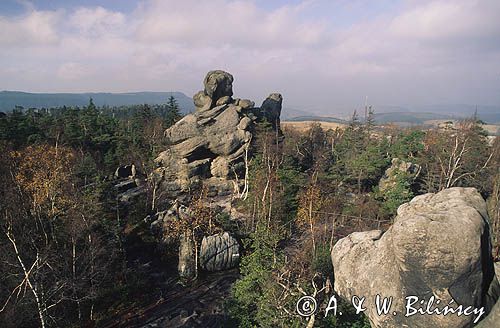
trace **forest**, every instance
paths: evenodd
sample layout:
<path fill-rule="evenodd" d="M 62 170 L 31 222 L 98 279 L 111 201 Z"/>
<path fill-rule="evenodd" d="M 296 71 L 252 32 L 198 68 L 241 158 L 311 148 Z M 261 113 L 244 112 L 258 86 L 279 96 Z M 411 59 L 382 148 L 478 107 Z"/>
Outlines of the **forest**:
<path fill-rule="evenodd" d="M 84 108 L 18 109 L 0 116 L 0 246 L 0 327 L 107 327 L 119 316 L 152 303 L 162 292 L 160 287 L 151 285 L 151 276 L 146 264 L 165 271 L 180 284 L 189 284 L 176 276 L 177 248 L 160 248 L 144 218 L 155 213 L 158 206 L 153 187 L 147 180 L 145 196 L 129 204 L 119 203 L 112 176 L 120 165 L 133 164 L 146 178 L 155 170 L 155 157 L 170 146 L 164 131 L 182 118 L 173 96 L 163 105 L 122 106 L 118 108 L 96 107 L 91 100 Z M 294 311 L 299 295 L 312 295 L 321 302 L 333 295 L 333 270 L 329 254 L 336 241 L 352 232 L 386 228 L 391 225 L 400 205 L 419 195 L 457 186 L 475 187 L 487 201 L 494 257 L 500 260 L 500 139 L 489 140 L 480 120 L 475 116 L 462 121 L 452 130 L 413 128 L 402 128 L 395 125 L 378 125 L 371 110 L 361 119 L 355 111 L 346 127 L 324 131 L 319 124 L 312 124 L 306 132 L 284 128 L 282 138 L 278 138 L 269 121 L 257 124 L 251 146 L 252 157 L 248 164 L 248 194 L 237 201 L 235 206 L 247 219 L 234 220 L 207 207 L 205 189 L 193 190 L 197 222 L 181 222 L 168 232 L 177 236 L 186 226 L 199 232 L 199 240 L 208 231 L 229 231 L 241 240 L 243 248 L 238 278 L 225 298 L 223 325 L 229 327 L 302 327 L 309 322 Z M 368 319 L 355 313 L 348 303 L 340 303 L 344 316 L 316 316 L 313 327 L 370 327 Z M 395 166 L 413 169 L 390 170 Z"/>

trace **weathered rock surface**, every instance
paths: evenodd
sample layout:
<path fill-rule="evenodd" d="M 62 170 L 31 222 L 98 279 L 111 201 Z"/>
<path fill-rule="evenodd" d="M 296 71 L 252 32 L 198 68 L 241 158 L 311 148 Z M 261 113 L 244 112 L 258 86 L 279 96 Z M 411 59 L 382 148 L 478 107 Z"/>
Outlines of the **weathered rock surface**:
<path fill-rule="evenodd" d="M 496 327 L 500 326 L 500 299 L 499 301 L 500 293 L 500 284 L 495 284 L 497 285 L 491 284 L 494 286 L 490 286 L 490 290 L 489 295 L 492 300 L 497 299 L 496 303 L 487 317 L 476 326 L 478 328 L 485 328 Z M 496 279 L 500 281 L 500 261 L 495 264 Z"/>
<path fill-rule="evenodd" d="M 406 297 L 416 296 L 425 303 L 412 306 L 425 309 L 428 300 L 433 296 L 441 301 L 440 305 L 433 304 L 432 308 L 442 308 L 453 299 L 456 308 L 457 304 L 479 308 L 486 305 L 487 292 L 491 284 L 497 283 L 493 267 L 488 219 L 485 203 L 480 194 L 473 188 L 450 188 L 437 193 L 418 196 L 398 209 L 398 214 L 393 225 L 387 232 L 373 231 L 352 234 L 338 241 L 332 251 L 335 279 L 335 290 L 342 297 L 350 301 L 353 296 L 365 297 L 366 313 L 373 327 L 472 327 L 476 315 L 416 315 L 405 317 L 406 309 Z M 383 297 L 393 297 L 393 302 L 390 314 L 378 316 L 376 312 L 375 299 L 377 294 Z"/>
<path fill-rule="evenodd" d="M 194 277 L 196 273 L 196 265 L 194 253 L 194 242 L 190 234 L 185 233 L 180 236 L 179 253 L 179 257 L 178 270 L 180 277 L 190 279 Z"/>
<path fill-rule="evenodd" d="M 114 187 L 117 193 L 117 199 L 120 203 L 125 204 L 132 202 L 145 193 L 145 187 L 144 189 L 145 182 L 143 176 L 137 170 L 134 164 L 129 165 L 123 165 L 118 167 L 115 172 L 114 177 L 116 181 Z"/>
<path fill-rule="evenodd" d="M 204 80 L 204 90 L 195 94 L 193 98 L 196 108 L 195 112 L 186 116 L 164 132 L 172 147 L 160 153 L 156 160 L 158 167 L 153 176 L 158 188 L 168 199 L 174 199 L 180 197 L 203 181 L 214 195 L 229 195 L 235 190 L 235 181 L 242 177 L 245 169 L 244 160 L 253 137 L 255 122 L 265 118 L 272 124 L 274 128 L 279 129 L 279 117 L 281 112 L 282 96 L 276 93 L 271 94 L 264 102 L 261 108 L 254 108 L 254 102 L 242 99 L 233 99 L 232 83 L 234 79 L 232 75 L 224 71 L 216 70 L 208 73 Z"/>
<path fill-rule="evenodd" d="M 281 94 L 273 93 L 265 99 L 261 107 L 261 111 L 266 119 L 271 123 L 274 129 L 279 129 L 280 125 L 280 117 L 282 105 L 282 98 Z"/>
<path fill-rule="evenodd" d="M 419 174 L 421 169 L 419 165 L 409 162 L 404 161 L 397 158 L 393 158 L 390 166 L 385 172 L 384 176 L 380 179 L 379 184 L 379 188 L 381 192 L 383 192 L 393 187 L 397 182 L 397 177 L 400 173 L 404 174 L 409 178 L 415 179 Z"/>
<path fill-rule="evenodd" d="M 200 250 L 200 265 L 204 270 L 211 271 L 218 271 L 230 269 L 236 267 L 239 261 L 240 256 L 239 251 L 239 244 L 237 240 L 230 236 L 228 232 L 223 232 L 225 233 L 209 236 L 203 238 Z"/>

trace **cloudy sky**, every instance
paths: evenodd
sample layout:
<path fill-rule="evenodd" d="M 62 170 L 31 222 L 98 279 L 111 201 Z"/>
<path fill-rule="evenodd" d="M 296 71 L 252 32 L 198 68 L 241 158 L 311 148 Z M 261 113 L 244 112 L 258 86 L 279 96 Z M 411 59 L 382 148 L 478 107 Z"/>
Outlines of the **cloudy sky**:
<path fill-rule="evenodd" d="M 366 99 L 376 106 L 416 106 L 434 104 L 467 104 L 500 105 L 500 0 L 377 0 L 307 0 L 303 1 L 229 0 L 141 0 L 78 1 L 74 0 L 0 0 L 0 90 L 19 90 L 33 92 L 76 92 L 181 91 L 190 96 L 201 87 L 201 81 L 208 70 L 223 69 L 235 75 L 234 96 L 259 100 L 271 92 L 281 92 L 288 106 L 330 113 L 348 111 L 363 105 Z"/>

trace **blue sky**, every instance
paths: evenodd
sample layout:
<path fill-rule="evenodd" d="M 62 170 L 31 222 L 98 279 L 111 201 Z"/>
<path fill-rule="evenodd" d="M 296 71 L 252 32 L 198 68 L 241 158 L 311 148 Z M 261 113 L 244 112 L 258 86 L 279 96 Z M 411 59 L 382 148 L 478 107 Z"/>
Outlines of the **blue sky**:
<path fill-rule="evenodd" d="M 127 12 L 131 12 L 137 7 L 138 1 L 124 0 L 106 0 L 108 1 L 90 0 L 83 1 L 77 0 L 36 0 L 32 1 L 6 0 L 2 0 L 0 3 L 0 13 L 9 15 L 22 14 L 27 6 L 33 6 L 39 10 L 55 10 L 63 8 L 66 9 L 72 9 L 80 7 L 92 7 L 101 6 L 113 10 Z"/>
<path fill-rule="evenodd" d="M 0 4 L 0 90 L 18 90 L 40 92 L 121 91 L 181 91 L 190 95 L 200 88 L 204 74 L 210 69 L 226 69 L 235 75 L 235 96 L 258 100 L 275 91 L 283 93 L 287 105 L 324 113 L 349 111 L 364 103 L 366 96 L 374 106 L 399 106 L 453 103 L 500 105 L 500 22 L 496 13 L 500 12 L 500 1 L 494 0 L 301 0 L 288 1 L 242 0 L 182 0 L 103 1 L 51 0 L 30 1 L 2 0 Z"/>

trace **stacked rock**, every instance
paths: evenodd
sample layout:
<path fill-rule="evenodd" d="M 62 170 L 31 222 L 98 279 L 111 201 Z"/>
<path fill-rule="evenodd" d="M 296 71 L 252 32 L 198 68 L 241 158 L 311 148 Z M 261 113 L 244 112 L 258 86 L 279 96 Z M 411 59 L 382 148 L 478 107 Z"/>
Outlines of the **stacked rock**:
<path fill-rule="evenodd" d="M 262 108 L 255 108 L 255 102 L 245 99 L 234 99 L 232 84 L 234 80 L 232 75 L 224 71 L 216 70 L 208 73 L 204 80 L 204 89 L 195 94 L 193 98 L 196 109 L 194 113 L 187 115 L 173 126 L 166 130 L 165 134 L 171 146 L 157 157 L 156 161 L 158 168 L 155 173 L 155 179 L 158 184 L 158 188 L 165 193 L 172 199 L 177 198 L 202 181 L 209 187 L 209 196 L 230 195 L 235 189 L 235 183 L 244 173 L 245 168 L 244 159 L 252 139 L 255 123 L 265 117 L 275 129 L 279 129 L 279 117 L 281 110 L 282 98 L 280 94 L 271 94 L 264 102 Z"/>

